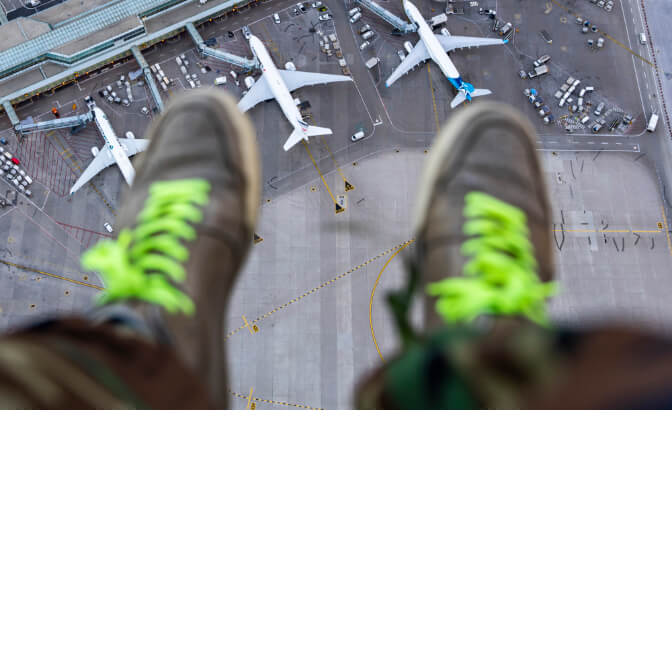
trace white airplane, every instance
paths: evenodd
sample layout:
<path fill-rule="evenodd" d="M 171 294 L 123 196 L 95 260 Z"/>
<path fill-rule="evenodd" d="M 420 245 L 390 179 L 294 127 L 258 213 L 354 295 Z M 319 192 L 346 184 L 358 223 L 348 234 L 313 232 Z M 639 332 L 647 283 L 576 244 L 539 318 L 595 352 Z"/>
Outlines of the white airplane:
<path fill-rule="evenodd" d="M 283 113 L 294 129 L 282 148 L 287 151 L 301 141 L 313 136 L 333 134 L 331 129 L 322 127 L 308 125 L 303 119 L 297 106 L 290 92 L 302 87 L 307 86 L 337 82 L 352 81 L 350 77 L 339 75 L 324 74 L 281 69 L 277 68 L 263 43 L 255 35 L 250 35 L 249 40 L 251 49 L 257 59 L 262 71 L 262 75 L 239 102 L 238 106 L 241 111 L 245 112 L 261 102 L 275 98 Z"/>
<path fill-rule="evenodd" d="M 131 131 L 126 133 L 126 138 L 118 138 L 103 110 L 96 106 L 91 97 L 87 97 L 86 101 L 92 113 L 95 123 L 105 142 L 103 148 L 91 147 L 94 158 L 77 180 L 69 192 L 71 196 L 105 168 L 115 163 L 117 164 L 126 182 L 130 185 L 135 175 L 135 171 L 128 157 L 145 150 L 149 142 L 145 139 L 136 139 Z"/>
<path fill-rule="evenodd" d="M 508 40 L 493 38 L 484 38 L 464 36 L 436 35 L 413 3 L 408 0 L 403 0 L 404 11 L 411 22 L 416 26 L 420 40 L 386 81 L 386 87 L 390 86 L 402 76 L 421 63 L 431 58 L 438 66 L 458 92 L 451 102 L 451 109 L 466 101 L 471 101 L 472 97 L 488 95 L 492 92 L 487 89 L 475 89 L 471 83 L 462 80 L 458 71 L 446 52 L 461 48 L 491 45 L 506 44 Z"/>

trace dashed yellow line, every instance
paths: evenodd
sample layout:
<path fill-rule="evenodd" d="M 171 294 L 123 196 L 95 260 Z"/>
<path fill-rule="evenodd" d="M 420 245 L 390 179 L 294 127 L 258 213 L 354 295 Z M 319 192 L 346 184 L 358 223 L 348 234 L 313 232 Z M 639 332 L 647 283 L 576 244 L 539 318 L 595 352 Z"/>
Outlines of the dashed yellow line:
<path fill-rule="evenodd" d="M 248 323 L 253 325 L 288 307 L 328 286 L 377 260 L 413 242 L 412 239 L 388 249 L 329 280 L 309 290 L 285 303 L 250 321 Z M 244 324 L 229 332 L 226 336 L 225 340 L 248 327 Z"/>
<path fill-rule="evenodd" d="M 30 267 L 25 266 L 4 260 L 0 258 L 0 263 L 10 267 L 12 267 L 29 272 L 35 273 L 69 282 L 75 284 L 88 287 L 102 291 L 104 288 L 100 286 L 80 281 L 44 271 Z"/>
<path fill-rule="evenodd" d="M 604 31 L 598 30 L 597 32 L 607 38 L 633 55 L 649 65 L 655 69 L 655 64 L 640 55 Z M 556 0 L 551 0 L 555 5 L 565 10 L 569 13 L 575 17 L 580 16 L 573 11 L 573 10 L 566 6 Z"/>
<path fill-rule="evenodd" d="M 429 61 L 427 67 L 428 76 L 430 89 L 431 90 L 433 107 L 434 112 L 437 131 L 437 133 L 440 129 L 438 113 L 435 94 L 434 89 L 431 78 L 431 71 Z"/>
<path fill-rule="evenodd" d="M 248 401 L 248 409 L 250 402 L 258 402 L 295 408 L 310 410 L 326 410 L 319 407 L 313 407 L 308 405 L 296 403 L 265 399 L 251 396 L 252 388 L 249 395 L 242 394 L 229 390 L 232 396 Z"/>
<path fill-rule="evenodd" d="M 386 262 L 379 273 L 374 284 L 370 297 L 369 312 L 369 319 L 372 338 L 377 351 L 382 361 L 385 361 L 379 348 L 375 334 L 372 317 L 372 309 L 375 292 L 379 281 L 383 273 L 394 257 L 414 241 L 414 239 L 411 239 L 400 246 L 391 256 Z"/>

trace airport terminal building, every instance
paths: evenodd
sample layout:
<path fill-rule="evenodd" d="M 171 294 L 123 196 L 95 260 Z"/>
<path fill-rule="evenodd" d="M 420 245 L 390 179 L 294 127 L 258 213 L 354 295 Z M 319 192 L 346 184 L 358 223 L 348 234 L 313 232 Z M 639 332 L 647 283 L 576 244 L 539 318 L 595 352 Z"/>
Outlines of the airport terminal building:
<path fill-rule="evenodd" d="M 255 62 L 207 47 L 195 27 L 250 4 L 256 4 L 259 0 L 229 0 L 204 4 L 190 0 L 67 0 L 28 18 L 20 18 L 0 26 L 0 42 L 4 49 L 0 54 L 0 102 L 14 127 L 20 122 L 14 107 L 44 92 L 50 92 L 123 59 L 135 58 L 142 69 L 157 107 L 162 108 L 161 98 L 149 68 L 142 54 L 142 50 L 187 30 L 202 53 L 244 67 L 253 67 Z"/>

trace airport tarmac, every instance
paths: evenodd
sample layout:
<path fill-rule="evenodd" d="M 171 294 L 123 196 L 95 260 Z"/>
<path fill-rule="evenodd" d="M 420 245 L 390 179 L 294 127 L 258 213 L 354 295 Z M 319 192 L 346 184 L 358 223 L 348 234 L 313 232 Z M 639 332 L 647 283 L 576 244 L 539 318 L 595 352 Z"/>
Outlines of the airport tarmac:
<path fill-rule="evenodd" d="M 336 58 L 319 51 L 319 32 L 336 33 L 354 82 L 298 91 L 301 100 L 309 102 L 313 123 L 333 128 L 333 134 L 284 153 L 281 148 L 291 129 L 273 100 L 259 105 L 250 113 L 261 143 L 264 184 L 259 244 L 254 245 L 230 306 L 226 346 L 230 355 L 232 408 L 350 408 L 354 382 L 397 348 L 396 336 L 384 304 L 385 292 L 401 282 L 404 256 L 410 249 L 413 196 L 426 149 L 451 112 L 449 104 L 455 92 L 432 65 L 423 65 L 387 89 L 383 82 L 399 61 L 396 51 L 418 36 L 392 37 L 390 27 L 366 11 L 359 26 L 348 23 L 344 5 L 329 5 L 335 21 L 319 22 L 315 9 L 295 16 L 292 3 L 277 0 L 198 27 L 203 38 L 215 38 L 217 47 L 248 58 L 252 55 L 239 29 L 246 24 L 264 41 L 279 68 L 291 59 L 298 69 L 341 73 Z M 608 14 L 585 1 L 548 2 L 549 14 L 533 0 L 498 0 L 499 15 L 519 29 L 509 45 L 456 52 L 453 59 L 465 79 L 493 91 L 492 98 L 513 104 L 531 119 L 540 133 L 540 147 L 555 206 L 553 227 L 561 291 L 551 304 L 555 320 L 582 325 L 591 320 L 620 319 L 668 331 L 672 326 L 672 312 L 664 297 L 672 273 L 669 218 L 663 205 L 667 176 L 660 163 L 655 137 L 642 131 L 647 105 L 643 58 L 629 39 L 622 13 Z M 102 144 L 96 128 L 91 125 L 74 135 L 61 130 L 17 140 L 10 129 L 0 130 L 35 180 L 32 199 L 20 196 L 0 212 L 0 329 L 15 327 L 39 317 L 85 309 L 97 294 L 102 280 L 79 269 L 79 253 L 107 235 L 102 222 L 115 223 L 115 215 L 125 186 L 116 166 L 107 169 L 70 200 L 67 190 L 92 157 L 90 147 Z M 560 126 L 545 126 L 521 93 L 529 84 L 516 74 L 542 53 L 551 53 L 551 74 L 536 79 L 545 95 L 569 74 L 595 83 L 601 100 L 636 117 L 632 126 L 611 133 L 567 132 Z M 143 138 L 153 115 L 146 85 L 133 83 L 134 100 L 128 108 L 106 102 L 97 93 L 138 68 L 131 60 L 16 109 L 21 118 L 47 119 L 55 102 L 65 117 L 74 104 L 83 111 L 85 94 L 94 96 L 120 137 L 128 130 Z M 191 39 L 184 34 L 143 52 L 150 64 L 159 63 L 173 84 L 163 96 L 166 101 L 190 87 L 174 58 L 186 52 L 190 71 L 206 87 L 218 76 L 227 75 L 226 91 L 239 98 L 246 74 L 226 63 L 198 57 Z M 601 52 L 579 53 L 585 39 L 570 12 L 593 14 L 612 38 Z M 492 36 L 490 21 L 468 6 L 463 16 L 449 16 L 450 33 Z M 360 52 L 358 30 L 365 21 L 378 33 L 371 48 Z M 417 4 L 427 18 L 443 8 L 440 3 L 418 0 Z M 354 144 L 348 138 L 361 126 L 367 137 Z M 371 72 L 363 63 L 375 54 L 382 60 Z M 541 42 L 540 29 L 551 32 L 553 45 Z M 278 26 L 271 17 L 275 11 L 282 17 Z M 2 180 L 2 193 L 13 191 Z M 229 73 L 236 70 L 239 86 Z"/>

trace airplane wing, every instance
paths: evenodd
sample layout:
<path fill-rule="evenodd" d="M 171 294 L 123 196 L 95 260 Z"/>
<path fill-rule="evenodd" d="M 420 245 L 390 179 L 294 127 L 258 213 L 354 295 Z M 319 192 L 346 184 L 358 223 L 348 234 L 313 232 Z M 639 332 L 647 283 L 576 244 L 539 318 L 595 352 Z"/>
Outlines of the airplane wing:
<path fill-rule="evenodd" d="M 337 82 L 352 81 L 350 77 L 342 75 L 337 75 L 316 73 L 299 71 L 292 71 L 279 69 L 278 71 L 284 82 L 290 92 L 302 87 L 320 84 L 327 84 Z"/>
<path fill-rule="evenodd" d="M 239 100 L 238 107 L 243 113 L 260 103 L 274 98 L 274 96 L 266 81 L 266 76 L 262 75 L 248 91 L 244 97 Z"/>
<path fill-rule="evenodd" d="M 119 141 L 124 150 L 129 157 L 134 155 L 145 150 L 149 144 L 149 140 L 145 139 L 137 139 L 119 138 Z"/>
<path fill-rule="evenodd" d="M 386 81 L 386 86 L 388 87 L 409 71 L 424 61 L 430 58 L 430 55 L 424 43 L 421 39 L 406 57 L 394 71 Z"/>
<path fill-rule="evenodd" d="M 453 36 L 435 35 L 446 52 L 463 48 L 507 44 L 506 40 L 494 38 L 484 38 L 464 36 Z"/>
<path fill-rule="evenodd" d="M 71 189 L 69 194 L 71 195 L 77 191 L 99 173 L 107 167 L 115 163 L 115 161 L 110 150 L 106 146 L 100 150 L 93 160 L 79 177 Z"/>

